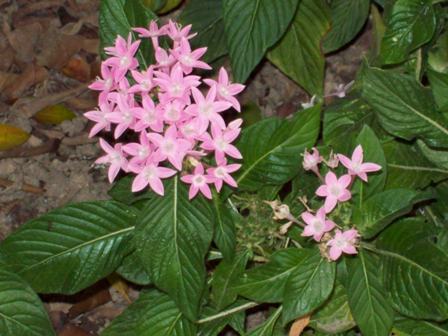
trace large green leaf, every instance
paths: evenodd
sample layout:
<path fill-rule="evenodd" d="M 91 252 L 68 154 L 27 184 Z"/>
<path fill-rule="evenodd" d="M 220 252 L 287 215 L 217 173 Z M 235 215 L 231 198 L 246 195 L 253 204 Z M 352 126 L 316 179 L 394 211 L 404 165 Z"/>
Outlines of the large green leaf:
<path fill-rule="evenodd" d="M 283 72 L 290 77 L 306 90 L 311 95 L 321 95 L 323 92 L 324 71 L 325 59 L 321 49 L 321 40 L 330 27 L 330 22 L 328 6 L 324 0 L 302 0 L 299 5 L 295 16 L 289 28 L 283 37 L 268 54 L 268 59 Z"/>
<path fill-rule="evenodd" d="M 108 192 L 108 195 L 113 199 L 119 202 L 129 205 L 142 200 L 150 199 L 156 195 L 154 192 L 150 191 L 132 192 L 131 187 L 134 177 L 135 176 L 125 176 L 114 183 L 112 187 Z"/>
<path fill-rule="evenodd" d="M 143 266 L 142 262 L 139 257 L 135 250 L 126 256 L 125 256 L 120 266 L 117 268 L 116 273 L 128 281 L 140 285 L 147 285 L 151 283 L 150 277 Z"/>
<path fill-rule="evenodd" d="M 420 320 L 415 320 L 403 318 L 399 318 L 394 322 L 394 326 L 393 331 L 395 335 L 400 336 L 411 336 L 415 335 L 422 336 L 448 336 L 448 323 L 440 324 L 436 323 L 432 323 L 428 321 Z"/>
<path fill-rule="evenodd" d="M 239 282 L 235 284 L 235 289 L 239 294 L 243 296 L 259 302 L 281 302 L 283 298 L 284 290 L 287 280 L 291 272 L 299 265 L 306 254 L 303 250 L 292 248 L 277 251 L 271 256 L 270 260 L 267 264 L 248 270 L 241 278 Z"/>
<path fill-rule="evenodd" d="M 231 63 L 236 82 L 244 82 L 263 57 L 267 49 L 280 39 L 286 30 L 292 19 L 296 11 L 299 0 L 285 0 L 281 1 L 263 0 L 224 0 L 224 20 L 227 43 L 231 60 Z"/>
<path fill-rule="evenodd" d="M 357 178 L 353 185 L 353 191 L 357 194 L 356 198 L 358 206 L 362 207 L 365 200 L 383 190 L 386 182 L 387 174 L 387 165 L 385 156 L 381 144 L 374 131 L 369 126 L 365 125 L 357 137 L 353 148 L 358 145 L 361 145 L 363 149 L 363 162 L 372 162 L 380 165 L 383 168 L 377 172 L 369 174 L 367 183 Z"/>
<path fill-rule="evenodd" d="M 337 280 L 333 292 L 330 297 L 324 305 L 312 315 L 310 322 L 310 326 L 314 329 L 323 333 L 333 334 L 343 332 L 353 328 L 356 324 L 354 321 L 349 307 L 347 294 L 345 289 Z"/>
<path fill-rule="evenodd" d="M 206 62 L 211 62 L 224 55 L 227 53 L 226 41 L 225 36 L 223 18 L 223 7 L 222 0 L 209 0 L 205 1 L 201 0 L 191 0 L 185 6 L 179 18 L 180 22 L 185 25 L 192 24 L 192 31 L 197 32 L 197 36 L 191 40 L 193 47 L 207 47 L 207 52 L 203 57 Z"/>
<path fill-rule="evenodd" d="M 117 35 L 127 38 L 133 27 L 146 27 L 151 20 L 157 19 L 157 16 L 141 3 L 141 0 L 102 0 L 101 3 L 99 17 L 99 32 L 101 45 L 101 49 L 114 44 Z M 137 55 L 141 67 L 146 68 L 154 60 L 153 49 L 150 41 L 146 38 L 140 45 Z"/>
<path fill-rule="evenodd" d="M 54 293 L 73 294 L 89 286 L 114 271 L 120 264 L 124 256 L 128 253 L 127 244 L 134 229 L 135 214 L 132 209 L 122 204 L 112 201 L 98 201 L 73 204 L 50 212 L 27 223 L 0 244 L 0 251 L 8 258 L 14 270 L 26 280 L 39 293 Z"/>
<path fill-rule="evenodd" d="M 233 303 L 237 298 L 237 293 L 234 287 L 233 287 L 245 270 L 246 264 L 249 258 L 249 254 L 246 250 L 236 255 L 233 260 L 222 260 L 216 268 L 213 274 L 212 281 L 212 300 L 217 309 L 220 310 Z"/>
<path fill-rule="evenodd" d="M 381 255 L 384 268 L 384 284 L 389 293 L 394 309 L 406 316 L 421 319 L 430 319 L 440 321 L 448 318 L 448 271 L 446 267 L 448 260 L 447 254 L 443 252 L 432 242 L 433 236 L 432 231 L 429 225 L 419 218 L 415 219 L 410 218 L 400 221 L 390 227 L 380 235 L 377 252 Z"/>
<path fill-rule="evenodd" d="M 313 146 L 317 138 L 319 132 L 320 118 L 320 107 L 318 105 L 303 111 L 297 112 L 293 119 L 288 121 L 275 118 L 265 119 L 244 130 L 238 144 L 240 150 L 244 159 L 237 181 L 240 189 L 255 190 L 265 185 L 277 185 L 282 184 L 290 180 L 299 171 L 300 165 L 300 155 L 304 148 Z"/>
<path fill-rule="evenodd" d="M 414 203 L 422 200 L 418 197 L 419 193 L 417 191 L 410 189 L 391 189 L 376 194 L 367 200 L 362 207 L 355 208 L 352 220 L 361 233 L 362 237 L 368 239 L 373 237 L 396 219 L 412 210 Z"/>
<path fill-rule="evenodd" d="M 335 262 L 329 262 L 322 257 L 318 249 L 300 250 L 303 255 L 299 265 L 293 269 L 288 278 L 285 287 L 283 304 L 284 310 L 282 316 L 284 325 L 292 320 L 311 312 L 320 306 L 329 297 L 333 290 L 335 278 Z"/>
<path fill-rule="evenodd" d="M 427 69 L 427 74 L 435 100 L 440 108 L 441 107 L 448 106 L 448 98 L 447 94 L 448 90 L 448 74 L 435 71 L 431 69 Z"/>
<path fill-rule="evenodd" d="M 431 0 L 396 0 L 386 24 L 386 30 L 381 47 L 381 58 L 385 64 L 395 64 L 405 61 L 410 53 L 430 40 L 435 32 L 436 23 L 436 19 Z"/>
<path fill-rule="evenodd" d="M 430 184 L 432 181 L 436 182 L 446 178 L 448 178 L 448 170 L 437 168 L 423 156 L 420 150 L 415 146 L 393 140 L 386 143 L 383 146 L 387 161 L 387 166 L 388 174 L 386 184 L 386 189 L 401 188 L 423 188 Z"/>
<path fill-rule="evenodd" d="M 379 264 L 377 256 L 361 249 L 356 258 L 347 260 L 348 278 L 346 287 L 349 303 L 353 316 L 363 335 L 370 336 L 388 336 L 393 322 L 394 315 L 392 307 L 387 298 L 381 280 L 381 275 L 379 272 Z"/>
<path fill-rule="evenodd" d="M 103 331 L 102 336 L 192 336 L 196 336 L 196 326 L 183 315 L 169 296 L 156 290 L 151 290 L 142 292 L 137 300 L 119 316 Z"/>
<path fill-rule="evenodd" d="M 215 225 L 214 237 L 213 238 L 215 243 L 223 255 L 225 259 L 231 260 L 234 256 L 236 244 L 236 230 L 235 223 L 238 219 L 239 213 L 226 204 L 223 204 L 221 198 L 218 194 L 213 194 L 213 205 Z"/>
<path fill-rule="evenodd" d="M 225 315 L 220 318 L 215 318 L 220 312 L 216 308 L 208 307 L 203 308 L 203 319 L 211 318 L 213 317 L 214 319 L 207 322 L 200 323 L 199 327 L 198 336 L 218 336 L 223 329 L 228 325 L 229 325 L 240 334 L 244 335 L 245 314 L 244 310 L 236 310 L 240 307 L 245 305 L 249 305 L 248 301 L 240 299 L 228 307 Z M 228 312 L 233 310 L 234 308 L 236 312 L 228 313 Z"/>
<path fill-rule="evenodd" d="M 26 282 L 17 275 L 7 270 L 5 266 L 0 263 L 0 334 L 3 336 L 17 336 L 21 335 L 34 336 L 54 336 L 55 334 L 52 328 L 51 323 L 45 310 L 39 298 Z"/>
<path fill-rule="evenodd" d="M 249 332 L 246 336 L 273 336 L 274 330 L 282 311 L 282 307 L 278 307 L 267 320 L 257 327 Z"/>
<path fill-rule="evenodd" d="M 435 150 L 429 147 L 423 142 L 418 140 L 417 143 L 420 150 L 426 158 L 427 159 L 437 167 L 440 169 L 448 171 L 448 151 L 444 150 Z"/>
<path fill-rule="evenodd" d="M 362 99 L 356 96 L 355 96 L 337 100 L 334 104 L 332 104 L 326 108 L 323 118 L 323 139 L 325 144 L 332 147 L 336 151 L 339 153 L 350 153 L 353 149 L 353 145 L 357 136 L 361 130 L 366 124 L 372 127 L 377 121 L 373 109 Z"/>
<path fill-rule="evenodd" d="M 193 200 L 188 200 L 188 188 L 175 177 L 168 182 L 165 187 L 165 195 L 154 199 L 143 211 L 136 228 L 135 240 L 137 251 L 144 266 L 156 286 L 167 292 L 186 316 L 193 320 L 197 319 L 200 301 L 205 284 L 205 278 L 206 272 L 204 264 L 204 258 L 212 238 L 213 227 L 212 212 L 208 201 L 201 197 L 197 197 Z"/>
<path fill-rule="evenodd" d="M 364 70 L 363 79 L 363 96 L 376 111 L 379 119 L 382 125 L 387 131 L 396 136 L 409 140 L 416 138 L 420 138 L 425 141 L 428 145 L 437 146 L 448 147 L 448 131 L 447 120 L 440 114 L 436 112 L 434 102 L 431 94 L 417 83 L 413 77 L 374 68 L 369 68 Z"/>
<path fill-rule="evenodd" d="M 342 47 L 351 41 L 359 32 L 364 25 L 369 15 L 370 1 L 368 0 L 333 0 L 331 3 L 331 18 L 332 28 L 325 38 L 324 41 L 323 46 L 325 53 L 332 52 Z"/>

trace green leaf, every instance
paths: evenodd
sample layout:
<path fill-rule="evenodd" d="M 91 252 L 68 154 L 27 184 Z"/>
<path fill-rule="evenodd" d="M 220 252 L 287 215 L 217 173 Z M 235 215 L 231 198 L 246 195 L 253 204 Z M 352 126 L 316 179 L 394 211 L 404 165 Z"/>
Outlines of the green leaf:
<path fill-rule="evenodd" d="M 322 308 L 321 308 L 313 315 L 309 325 L 314 329 L 323 333 L 333 334 L 343 332 L 353 328 L 356 324 L 354 321 L 349 307 L 347 295 L 345 288 L 340 283 L 336 281 L 334 289 L 330 297 Z"/>
<path fill-rule="evenodd" d="M 385 185 L 387 176 L 387 165 L 385 156 L 380 142 L 373 130 L 369 126 L 365 125 L 355 140 L 354 148 L 358 145 L 362 146 L 364 155 L 363 160 L 365 162 L 372 162 L 380 165 L 383 168 L 377 172 L 369 174 L 367 183 L 359 179 L 354 182 L 353 189 L 357 194 L 357 198 L 359 207 L 362 207 L 364 200 L 382 191 Z"/>
<path fill-rule="evenodd" d="M 157 16 L 141 3 L 141 0 L 102 0 L 100 4 L 99 25 L 100 44 L 101 50 L 105 47 L 114 45 L 117 34 L 126 39 L 128 35 L 133 27 L 146 27 L 151 20 L 157 19 Z M 154 60 L 153 51 L 150 40 L 146 40 L 141 43 L 136 55 L 142 68 L 147 68 L 148 64 Z"/>
<path fill-rule="evenodd" d="M 442 73 L 435 71 L 431 69 L 427 69 L 427 75 L 431 86 L 432 92 L 436 102 L 439 107 L 443 107 L 448 105 L 448 98 L 447 94 L 448 90 L 448 73 Z"/>
<path fill-rule="evenodd" d="M 377 122 L 376 117 L 372 108 L 361 98 L 355 96 L 342 99 L 338 99 L 335 103 L 327 107 L 324 113 L 323 120 L 323 139 L 325 144 L 332 147 L 337 153 L 350 153 L 353 149 L 353 145 L 357 136 L 365 125 L 370 125 L 372 128 Z"/>
<path fill-rule="evenodd" d="M 249 259 L 249 253 L 245 250 L 244 252 L 238 253 L 233 260 L 229 261 L 224 259 L 219 264 L 214 271 L 212 279 L 212 291 L 211 289 L 212 300 L 218 310 L 222 309 L 233 303 L 237 298 L 237 293 L 233 287 L 237 280 L 238 280 L 245 270 L 246 264 Z"/>
<path fill-rule="evenodd" d="M 119 316 L 103 331 L 102 336 L 192 336 L 196 336 L 196 326 L 183 315 L 172 300 L 166 294 L 153 290 L 142 292 L 137 300 Z"/>
<path fill-rule="evenodd" d="M 73 204 L 50 212 L 25 224 L 0 244 L 0 250 L 9 260 L 13 269 L 29 283 L 38 293 L 50 293 L 73 294 L 91 285 L 114 271 L 120 264 L 127 251 L 126 245 L 134 228 L 135 215 L 132 209 L 122 204 L 112 201 L 98 201 Z"/>
<path fill-rule="evenodd" d="M 21 335 L 34 336 L 54 336 L 55 334 L 50 321 L 42 303 L 39 298 L 26 282 L 22 280 L 19 276 L 7 270 L 4 265 L 0 264 L 0 331 L 3 336 L 17 336 Z"/>
<path fill-rule="evenodd" d="M 170 179 L 165 187 L 165 196 L 156 198 L 146 206 L 137 222 L 135 240 L 137 251 L 144 266 L 156 286 L 166 292 L 176 303 L 181 311 L 191 320 L 197 319 L 200 301 L 205 284 L 205 278 L 206 272 L 204 264 L 204 258 L 212 239 L 213 225 L 211 208 L 208 202 L 202 197 L 197 197 L 193 200 L 189 200 L 187 187 L 176 178 Z"/>
<path fill-rule="evenodd" d="M 436 167 L 425 158 L 419 149 L 415 146 L 396 141 L 390 141 L 382 146 L 386 156 L 388 173 L 386 185 L 386 189 L 401 188 L 413 188 L 420 189 L 425 187 L 433 181 L 436 182 L 446 178 L 448 178 L 448 170 L 440 169 Z"/>
<path fill-rule="evenodd" d="M 326 36 L 324 40 L 323 46 L 325 53 L 330 53 L 342 47 L 351 41 L 358 34 L 368 18 L 370 5 L 370 0 L 333 0 L 331 3 L 331 18 L 332 28 Z"/>
<path fill-rule="evenodd" d="M 448 271 L 446 267 L 448 263 L 448 256 L 432 243 L 433 235 L 430 226 L 419 218 L 402 220 L 391 226 L 380 235 L 376 252 L 381 255 L 384 269 L 384 284 L 389 293 L 394 309 L 404 315 L 414 318 L 440 321 L 448 318 Z"/>
<path fill-rule="evenodd" d="M 179 20 L 183 25 L 192 24 L 192 31 L 197 32 L 197 36 L 191 40 L 193 48 L 203 47 L 207 46 L 207 51 L 203 58 L 207 62 L 211 62 L 224 55 L 227 53 L 227 49 L 224 30 L 222 0 L 210 0 L 206 1 L 200 0 L 190 0 L 183 9 L 181 14 Z"/>
<path fill-rule="evenodd" d="M 108 192 L 108 195 L 113 199 L 119 202 L 129 205 L 134 203 L 140 200 L 149 199 L 156 195 L 152 191 L 132 192 L 131 187 L 134 177 L 132 176 L 125 176 L 114 183 L 112 187 Z"/>
<path fill-rule="evenodd" d="M 381 280 L 381 274 L 377 271 L 380 269 L 377 257 L 369 252 L 360 249 L 356 258 L 347 259 L 348 276 L 348 280 L 346 288 L 350 307 L 353 316 L 363 335 L 370 336 L 388 336 L 393 323 L 394 315 L 391 304 L 388 301 Z"/>
<path fill-rule="evenodd" d="M 226 204 L 223 204 L 219 195 L 214 193 L 213 198 L 213 205 L 215 225 L 214 226 L 215 228 L 213 240 L 223 255 L 225 259 L 232 260 L 235 253 L 236 243 L 236 233 L 235 222 L 239 215 L 239 213 Z"/>
<path fill-rule="evenodd" d="M 148 274 L 143 266 L 142 262 L 138 256 L 137 252 L 133 250 L 133 252 L 123 258 L 122 263 L 115 272 L 128 281 L 135 284 L 140 285 L 149 285 L 151 282 L 150 278 Z"/>
<path fill-rule="evenodd" d="M 263 57 L 267 49 L 279 40 L 285 32 L 295 13 L 299 0 L 285 0 L 281 1 L 263 0 L 224 0 L 224 20 L 225 30 L 233 72 L 237 82 L 245 82 L 253 70 Z"/>
<path fill-rule="evenodd" d="M 417 191 L 409 189 L 392 189 L 378 193 L 371 197 L 364 203 L 362 207 L 355 208 L 353 215 L 353 221 L 360 232 L 363 238 L 368 239 L 372 238 L 376 235 L 396 219 L 409 212 L 412 210 L 414 203 L 422 201 L 419 197 L 419 193 Z"/>
<path fill-rule="evenodd" d="M 250 299 L 260 302 L 268 302 L 273 303 L 282 301 L 286 282 L 290 274 L 297 266 L 306 255 L 306 251 L 293 248 L 288 248 L 273 253 L 268 263 L 264 265 L 248 270 L 235 285 L 234 289 L 241 295 Z"/>
<path fill-rule="evenodd" d="M 365 69 L 363 76 L 363 96 L 375 110 L 382 125 L 387 131 L 396 136 L 407 140 L 411 140 L 417 137 L 425 141 L 428 145 L 435 146 L 448 147 L 448 129 L 447 122 L 442 115 L 435 111 L 435 105 L 433 100 L 431 94 L 417 83 L 414 78 L 404 75 L 373 68 Z"/>
<path fill-rule="evenodd" d="M 394 322 L 394 326 L 393 331 L 398 336 L 410 336 L 414 335 L 423 336 L 448 336 L 448 327 L 447 323 L 441 324 L 432 323 L 428 321 L 407 319 L 405 318 L 399 318 Z"/>
<path fill-rule="evenodd" d="M 263 120 L 243 130 L 242 135 L 238 142 L 238 146 L 244 158 L 243 165 L 237 180 L 240 189 L 245 190 L 256 190 L 262 186 L 267 185 L 277 185 L 285 183 L 294 177 L 300 168 L 300 154 L 307 147 L 313 146 L 318 136 L 320 123 L 320 106 L 314 106 L 312 108 L 299 112 L 289 121 L 273 118 Z"/>
<path fill-rule="evenodd" d="M 302 250 L 303 256 L 300 264 L 295 267 L 288 277 L 284 292 L 284 296 L 283 305 L 284 309 L 282 317 L 283 325 L 301 316 L 308 314 L 320 306 L 329 297 L 333 290 L 335 278 L 335 263 L 323 259 L 318 249 Z"/>
<path fill-rule="evenodd" d="M 423 142 L 418 140 L 417 143 L 420 150 L 426 158 L 427 159 L 437 167 L 440 169 L 445 170 L 448 172 L 448 151 L 444 150 L 434 150 L 429 147 Z"/>
<path fill-rule="evenodd" d="M 323 91 L 324 69 L 325 59 L 321 49 L 321 42 L 325 34 L 330 28 L 330 20 L 328 6 L 324 0 L 302 0 L 299 5 L 292 23 L 283 37 L 271 50 L 268 54 L 268 59 L 283 72 L 306 90 L 311 95 L 322 95 Z"/>
<path fill-rule="evenodd" d="M 404 62 L 410 53 L 429 41 L 434 35 L 436 24 L 436 19 L 431 0 L 397 0 L 394 5 L 391 13 L 386 24 L 386 30 L 381 47 L 381 58 L 385 64 L 394 64 Z"/>
<path fill-rule="evenodd" d="M 267 320 L 257 327 L 249 332 L 246 336 L 273 336 L 275 326 L 276 326 L 277 322 L 282 311 L 282 307 L 279 307 Z"/>
<path fill-rule="evenodd" d="M 199 331 L 198 336 L 218 336 L 223 329 L 228 325 L 229 325 L 240 334 L 244 334 L 245 315 L 244 311 L 241 310 L 234 313 L 225 316 L 221 318 L 218 318 L 208 322 L 202 323 L 199 326 Z M 207 318 L 215 315 L 220 312 L 216 308 L 208 307 L 203 308 L 203 318 Z M 248 301 L 242 299 L 238 299 L 234 304 L 230 305 L 228 310 L 235 308 L 241 307 L 243 305 L 248 303 Z"/>

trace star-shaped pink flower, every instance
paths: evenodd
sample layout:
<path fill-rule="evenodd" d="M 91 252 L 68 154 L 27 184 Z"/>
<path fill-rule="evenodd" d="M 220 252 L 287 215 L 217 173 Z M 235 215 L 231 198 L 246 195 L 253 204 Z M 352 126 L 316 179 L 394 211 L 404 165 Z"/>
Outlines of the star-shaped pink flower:
<path fill-rule="evenodd" d="M 319 175 L 319 170 L 318 165 L 322 162 L 322 158 L 319 153 L 319 152 L 315 147 L 312 148 L 313 152 L 311 153 L 305 150 L 303 158 L 303 166 L 304 170 L 308 171 L 309 170 L 313 171 L 316 175 Z"/>
<path fill-rule="evenodd" d="M 173 54 L 179 62 L 184 73 L 188 74 L 192 72 L 193 68 L 199 68 L 209 70 L 212 68 L 205 62 L 198 60 L 203 56 L 207 50 L 206 47 L 195 49 L 197 50 L 192 51 L 189 42 L 185 38 L 180 41 L 180 46 L 172 52 Z"/>
<path fill-rule="evenodd" d="M 117 82 L 124 78 L 127 71 L 132 70 L 138 67 L 138 61 L 134 56 L 138 49 L 140 44 L 139 40 L 132 43 L 132 35 L 133 34 L 129 33 L 127 41 L 122 37 L 118 36 L 115 42 L 115 47 L 106 47 L 105 50 L 107 54 L 113 56 L 104 61 L 105 65 L 113 67 L 114 77 Z"/>
<path fill-rule="evenodd" d="M 128 162 L 122 150 L 122 144 L 118 143 L 112 148 L 104 139 L 100 138 L 99 141 L 101 147 L 107 154 L 97 159 L 94 163 L 101 164 L 109 164 L 108 177 L 110 184 L 114 181 L 120 170 L 127 171 L 128 169 Z"/>
<path fill-rule="evenodd" d="M 209 133 L 204 133 L 202 137 L 204 140 L 201 147 L 206 150 L 214 151 L 216 160 L 222 160 L 226 154 L 231 157 L 237 159 L 241 159 L 242 157 L 241 153 L 235 146 L 231 144 L 238 136 L 240 132 L 240 129 L 231 129 L 221 130 L 216 124 L 212 124 L 211 129 L 211 137 Z"/>
<path fill-rule="evenodd" d="M 326 245 L 330 246 L 329 255 L 331 260 L 337 260 L 343 253 L 350 254 L 357 254 L 357 251 L 355 245 L 359 236 L 357 229 L 351 229 L 344 232 L 340 230 L 336 230 L 334 238 L 329 241 Z"/>
<path fill-rule="evenodd" d="M 338 202 L 343 202 L 349 200 L 351 197 L 351 192 L 347 188 L 351 182 L 351 176 L 347 174 L 342 176 L 338 179 L 336 175 L 332 172 L 328 172 L 325 177 L 325 184 L 320 186 L 316 191 L 316 195 L 326 198 L 324 205 L 325 212 L 328 213 L 332 211 L 335 207 Z"/>
<path fill-rule="evenodd" d="M 220 191 L 224 182 L 233 187 L 237 187 L 237 183 L 234 179 L 230 174 L 241 168 L 241 164 L 227 164 L 227 160 L 225 158 L 217 161 L 217 167 L 208 168 L 207 173 L 211 176 L 215 178 L 214 183 L 217 191 Z"/>
<path fill-rule="evenodd" d="M 234 96 L 244 90 L 245 86 L 241 84 L 232 84 L 229 80 L 228 74 L 224 67 L 222 67 L 219 72 L 219 76 L 217 81 L 210 79 L 205 79 L 204 82 L 210 86 L 216 86 L 217 90 L 217 95 L 219 99 L 230 102 L 234 109 L 240 112 L 241 108 L 240 104 Z"/>
<path fill-rule="evenodd" d="M 190 184 L 189 195 L 189 200 L 195 197 L 199 190 L 206 198 L 211 199 L 212 197 L 211 190 L 208 184 L 214 182 L 214 178 L 208 174 L 204 174 L 204 169 L 203 165 L 199 163 L 195 168 L 193 174 L 183 176 L 181 179 L 184 182 Z"/>
<path fill-rule="evenodd" d="M 177 173 L 175 170 L 164 167 L 158 166 L 158 163 L 153 162 L 149 160 L 144 166 L 140 166 L 132 165 L 131 168 L 137 175 L 133 181 L 132 186 L 132 191 L 137 192 L 142 190 L 149 185 L 152 190 L 156 193 L 162 196 L 164 195 L 164 187 L 161 179 L 166 178 L 173 176 Z"/>
<path fill-rule="evenodd" d="M 307 224 L 304 229 L 302 236 L 308 237 L 313 235 L 313 239 L 319 242 L 324 234 L 332 230 L 336 225 L 333 221 L 326 219 L 326 213 L 324 208 L 320 208 L 316 213 L 316 215 L 314 215 L 309 212 L 305 212 L 301 214 L 301 217 L 306 224 Z"/>
<path fill-rule="evenodd" d="M 338 157 L 340 161 L 348 170 L 348 174 L 357 176 L 361 179 L 366 182 L 368 182 L 367 173 L 378 171 L 382 168 L 380 165 L 373 163 L 367 162 L 363 164 L 363 149 L 361 145 L 358 145 L 353 152 L 351 160 L 344 155 L 338 153 Z"/>

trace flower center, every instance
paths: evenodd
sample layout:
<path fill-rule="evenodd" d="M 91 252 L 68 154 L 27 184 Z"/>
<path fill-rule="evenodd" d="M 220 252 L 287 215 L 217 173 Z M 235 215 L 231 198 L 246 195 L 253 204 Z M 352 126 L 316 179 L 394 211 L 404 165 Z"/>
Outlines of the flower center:
<path fill-rule="evenodd" d="M 205 180 L 204 176 L 200 175 L 195 175 L 193 179 L 193 181 L 194 185 L 199 186 L 201 186 L 205 184 Z"/>
<path fill-rule="evenodd" d="M 341 191 L 341 189 L 339 185 L 334 185 L 330 186 L 329 190 L 331 195 L 335 197 L 338 197 L 340 195 Z"/>
<path fill-rule="evenodd" d="M 156 171 L 153 166 L 148 166 L 145 168 L 145 172 L 144 175 L 147 180 L 150 180 L 157 176 L 156 173 Z"/>
<path fill-rule="evenodd" d="M 192 66 L 194 61 L 193 60 L 190 55 L 183 55 L 181 58 L 182 63 L 183 63 L 188 66 Z"/>
<path fill-rule="evenodd" d="M 168 154 L 168 155 L 173 153 L 175 149 L 175 145 L 172 141 L 168 140 L 163 144 L 162 149 L 164 153 L 164 154 Z"/>
<path fill-rule="evenodd" d="M 172 96 L 178 97 L 182 95 L 183 91 L 183 90 L 182 86 L 178 83 L 174 83 L 176 84 L 173 84 L 170 90 Z"/>
<path fill-rule="evenodd" d="M 122 58 L 121 56 L 120 62 L 120 66 L 123 67 L 128 67 L 130 65 L 131 61 L 128 56 L 123 56 Z"/>
<path fill-rule="evenodd" d="M 210 103 L 206 103 L 202 105 L 200 109 L 200 114 L 208 118 L 212 114 L 213 110 L 213 108 L 211 104 Z"/>
<path fill-rule="evenodd" d="M 321 220 L 317 219 L 314 219 L 312 223 L 313 228 L 314 226 L 315 231 L 320 232 L 323 230 L 324 226 Z"/>
<path fill-rule="evenodd" d="M 218 89 L 219 94 L 224 97 L 230 96 L 228 95 L 230 94 L 228 89 L 224 86 L 222 86 L 220 85 Z"/>
<path fill-rule="evenodd" d="M 226 172 L 225 168 L 221 167 L 217 167 L 219 168 L 216 168 L 214 172 L 215 172 L 215 176 L 219 178 L 223 178 L 225 177 L 227 172 Z"/>
<path fill-rule="evenodd" d="M 215 140 L 215 145 L 217 149 L 221 151 L 225 151 L 228 145 L 228 143 L 224 140 L 225 139 L 219 138 Z"/>

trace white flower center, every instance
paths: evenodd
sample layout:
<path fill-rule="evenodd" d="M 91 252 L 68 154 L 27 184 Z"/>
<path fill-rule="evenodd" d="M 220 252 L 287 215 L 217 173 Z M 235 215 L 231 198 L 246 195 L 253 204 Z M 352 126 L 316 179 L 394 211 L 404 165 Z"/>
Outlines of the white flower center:
<path fill-rule="evenodd" d="M 192 66 L 194 62 L 194 61 L 190 55 L 183 55 L 181 58 L 182 63 L 183 63 L 188 66 Z"/>
<path fill-rule="evenodd" d="M 210 117 L 210 116 L 213 112 L 213 107 L 210 103 L 206 103 L 201 105 L 199 110 L 200 114 L 206 117 Z"/>
<path fill-rule="evenodd" d="M 228 145 L 228 144 L 224 139 L 220 138 L 219 138 L 214 141 L 215 142 L 215 146 L 218 150 L 223 151 L 225 151 Z"/>
<path fill-rule="evenodd" d="M 229 90 L 224 86 L 220 85 L 218 88 L 218 91 L 220 95 L 224 97 L 228 97 L 230 94 Z"/>
<path fill-rule="evenodd" d="M 329 190 L 331 195 L 335 197 L 338 197 L 340 195 L 341 191 L 341 189 L 339 185 L 334 185 L 330 186 Z"/>
<path fill-rule="evenodd" d="M 173 106 L 168 106 L 168 107 L 165 111 L 165 117 L 170 121 L 175 121 L 179 120 L 180 116 L 180 111 Z"/>
<path fill-rule="evenodd" d="M 170 92 L 172 96 L 177 96 L 175 97 L 181 96 L 183 92 L 183 88 L 182 87 L 179 83 L 176 83 L 172 85 L 170 89 Z"/>
<path fill-rule="evenodd" d="M 216 177 L 220 178 L 224 178 L 225 177 L 227 173 L 224 167 L 219 167 L 217 168 L 216 168 L 214 172 Z"/>
<path fill-rule="evenodd" d="M 314 219 L 312 222 L 312 226 L 314 227 L 315 231 L 320 232 L 322 231 L 324 227 L 324 223 L 320 220 L 318 219 Z"/>
<path fill-rule="evenodd" d="M 123 56 L 122 58 L 121 56 L 120 62 L 120 66 L 123 67 L 128 67 L 130 65 L 131 61 L 129 57 L 125 56 Z"/>
<path fill-rule="evenodd" d="M 193 177 L 193 181 L 194 185 L 199 187 L 205 184 L 206 181 L 205 180 L 204 176 L 200 175 L 196 175 Z"/>
<path fill-rule="evenodd" d="M 171 140 L 167 140 L 167 141 L 163 143 L 162 148 L 163 153 L 169 155 L 173 153 L 175 149 L 175 145 Z"/>
<path fill-rule="evenodd" d="M 129 111 L 125 111 L 124 113 L 123 111 L 122 118 L 125 123 L 130 123 L 132 120 L 132 115 Z"/>
<path fill-rule="evenodd" d="M 145 179 L 150 180 L 157 176 L 156 171 L 153 166 L 150 166 L 145 168 L 145 172 L 144 173 Z"/>

